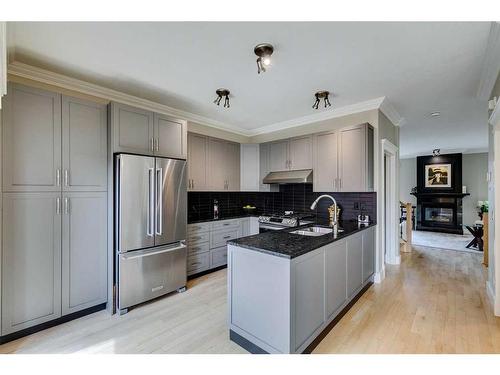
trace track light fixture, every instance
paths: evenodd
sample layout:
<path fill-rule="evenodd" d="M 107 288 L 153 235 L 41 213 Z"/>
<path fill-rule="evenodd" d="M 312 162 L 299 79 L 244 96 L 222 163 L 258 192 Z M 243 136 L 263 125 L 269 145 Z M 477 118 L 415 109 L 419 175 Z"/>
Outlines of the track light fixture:
<path fill-rule="evenodd" d="M 216 104 L 219 106 L 221 101 L 224 96 L 225 98 L 223 107 L 225 108 L 229 108 L 230 106 L 229 97 L 230 91 L 226 89 L 222 88 L 216 90 L 217 97 L 214 101 L 214 104 Z"/>
<path fill-rule="evenodd" d="M 265 67 L 270 65 L 271 64 L 271 60 L 270 58 L 274 50 L 274 48 L 271 44 L 267 43 L 261 43 L 263 44 L 258 44 L 254 49 L 254 53 L 258 56 L 257 61 L 256 59 L 258 70 L 258 74 L 265 72 L 266 72 L 266 68 Z"/>
<path fill-rule="evenodd" d="M 440 156 L 440 149 L 434 149 L 432 153 L 434 157 L 436 156 Z"/>
<path fill-rule="evenodd" d="M 329 101 L 329 96 L 330 92 L 328 91 L 319 91 L 315 93 L 315 97 L 316 99 L 312 107 L 313 109 L 317 109 L 319 108 L 320 100 L 323 99 L 324 99 L 324 106 L 325 108 L 331 106 L 330 99 Z"/>

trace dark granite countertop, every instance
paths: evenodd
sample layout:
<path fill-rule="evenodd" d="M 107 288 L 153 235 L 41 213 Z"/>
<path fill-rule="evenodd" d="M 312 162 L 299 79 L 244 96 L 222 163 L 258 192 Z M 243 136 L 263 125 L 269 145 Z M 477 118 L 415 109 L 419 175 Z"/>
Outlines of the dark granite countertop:
<path fill-rule="evenodd" d="M 213 219 L 208 218 L 196 220 L 188 220 L 188 224 L 194 224 L 206 222 L 220 221 L 234 219 L 250 217 L 257 217 L 260 215 L 256 213 L 249 214 L 243 213 L 240 214 L 225 216 L 224 217 L 220 217 L 217 219 Z"/>
<path fill-rule="evenodd" d="M 311 226 L 312 224 L 294 228 L 272 231 L 227 241 L 230 244 L 249 249 L 267 253 L 271 255 L 283 257 L 291 259 L 302 255 L 333 242 L 337 241 L 370 227 L 376 225 L 376 223 L 372 223 L 365 225 L 360 224 L 356 221 L 339 222 L 339 228 L 343 229 L 343 232 L 339 232 L 337 238 L 333 234 L 327 234 L 320 236 L 306 236 L 289 233 L 292 231 Z"/>

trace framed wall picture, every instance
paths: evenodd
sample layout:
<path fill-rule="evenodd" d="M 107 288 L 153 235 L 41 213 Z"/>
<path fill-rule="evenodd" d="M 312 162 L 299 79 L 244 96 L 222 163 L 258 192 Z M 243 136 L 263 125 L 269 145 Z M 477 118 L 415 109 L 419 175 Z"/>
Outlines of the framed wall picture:
<path fill-rule="evenodd" d="M 425 188 L 450 188 L 452 179 L 452 171 L 451 164 L 429 164 L 425 166 Z"/>

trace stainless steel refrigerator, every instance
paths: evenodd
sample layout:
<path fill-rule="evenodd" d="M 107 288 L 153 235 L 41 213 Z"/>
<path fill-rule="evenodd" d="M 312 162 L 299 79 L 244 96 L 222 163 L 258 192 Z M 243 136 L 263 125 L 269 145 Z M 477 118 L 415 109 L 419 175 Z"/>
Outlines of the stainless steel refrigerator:
<path fill-rule="evenodd" d="M 185 244 L 187 227 L 187 214 L 186 161 L 182 160 L 124 154 L 117 154 L 115 161 L 115 240 L 117 275 L 117 308 L 120 314 L 126 313 L 130 307 L 173 291 L 185 289 L 186 281 L 187 248 Z"/>

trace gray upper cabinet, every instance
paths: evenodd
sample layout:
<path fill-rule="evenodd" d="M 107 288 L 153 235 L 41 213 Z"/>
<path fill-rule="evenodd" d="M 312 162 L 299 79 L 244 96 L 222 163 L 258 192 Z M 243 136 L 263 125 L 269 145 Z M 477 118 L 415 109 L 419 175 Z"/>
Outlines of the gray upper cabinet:
<path fill-rule="evenodd" d="M 111 103 L 111 119 L 112 124 L 114 145 L 113 152 L 125 152 L 143 154 L 152 154 L 154 151 L 154 116 L 153 112 L 148 111 L 119 103 Z"/>
<path fill-rule="evenodd" d="M 291 170 L 312 169 L 312 136 L 306 136 L 293 138 L 289 140 L 289 169 Z"/>
<path fill-rule="evenodd" d="M 219 191 L 226 190 L 227 169 L 226 167 L 227 161 L 226 142 L 220 139 L 210 138 L 209 141 L 209 154 L 208 176 L 209 186 L 210 190 Z"/>
<path fill-rule="evenodd" d="M 9 93 L 5 98 L 4 107 L 2 112 L 3 134 L 3 190 L 7 192 L 38 191 L 57 191 L 61 189 L 61 96 L 56 93 L 17 84 L 9 84 Z"/>
<path fill-rule="evenodd" d="M 2 283 L 2 336 L 10 333 L 43 323 L 61 316 L 61 211 L 62 205 L 60 193 L 5 193 L 3 197 L 3 211 L 4 215 L 3 226 Z"/>
<path fill-rule="evenodd" d="M 185 121 L 177 119 L 175 119 L 165 115 L 154 113 L 154 154 L 158 156 L 175 158 L 186 159 L 187 155 L 187 125 Z"/>
<path fill-rule="evenodd" d="M 107 205 L 106 192 L 83 192 L 81 193 L 67 193 L 63 194 L 61 205 L 63 230 L 62 243 L 62 311 L 63 315 L 72 313 L 107 301 L 107 257 L 106 253 L 107 239 L 106 213 Z"/>
<path fill-rule="evenodd" d="M 339 161 L 338 165 L 339 173 L 339 190 L 352 192 L 365 191 L 373 191 L 373 130 L 367 123 L 356 127 L 341 130 L 339 133 Z"/>
<path fill-rule="evenodd" d="M 333 191 L 358 192 L 373 191 L 373 174 L 374 166 L 373 143 L 373 128 L 368 124 L 363 124 L 358 126 L 341 129 L 337 131 L 314 134 L 314 184 L 313 189 L 317 192 Z"/>
<path fill-rule="evenodd" d="M 314 168 L 313 179 L 314 191 L 321 192 L 337 191 L 338 177 L 338 162 L 337 158 L 338 150 L 338 138 L 336 132 L 328 132 L 315 135 L 314 138 Z"/>
<path fill-rule="evenodd" d="M 288 140 L 279 141 L 270 143 L 268 145 L 269 148 L 268 157 L 269 162 L 268 163 L 269 171 L 281 171 L 288 170 L 288 164 L 289 166 L 288 157 Z"/>
<path fill-rule="evenodd" d="M 201 191 L 208 190 L 207 168 L 208 150 L 208 137 L 193 133 L 188 133 L 188 156 L 187 160 L 188 172 L 188 190 L 193 191 Z"/>
<path fill-rule="evenodd" d="M 106 191 L 107 187 L 107 109 L 106 105 L 69 97 L 63 96 L 62 101 L 62 147 L 63 153 L 62 184 L 64 191 Z"/>
<path fill-rule="evenodd" d="M 219 191 L 223 190 L 228 191 L 239 191 L 240 187 L 240 144 L 216 138 L 209 138 L 208 157 L 208 175 L 209 189 L 215 191 Z"/>

